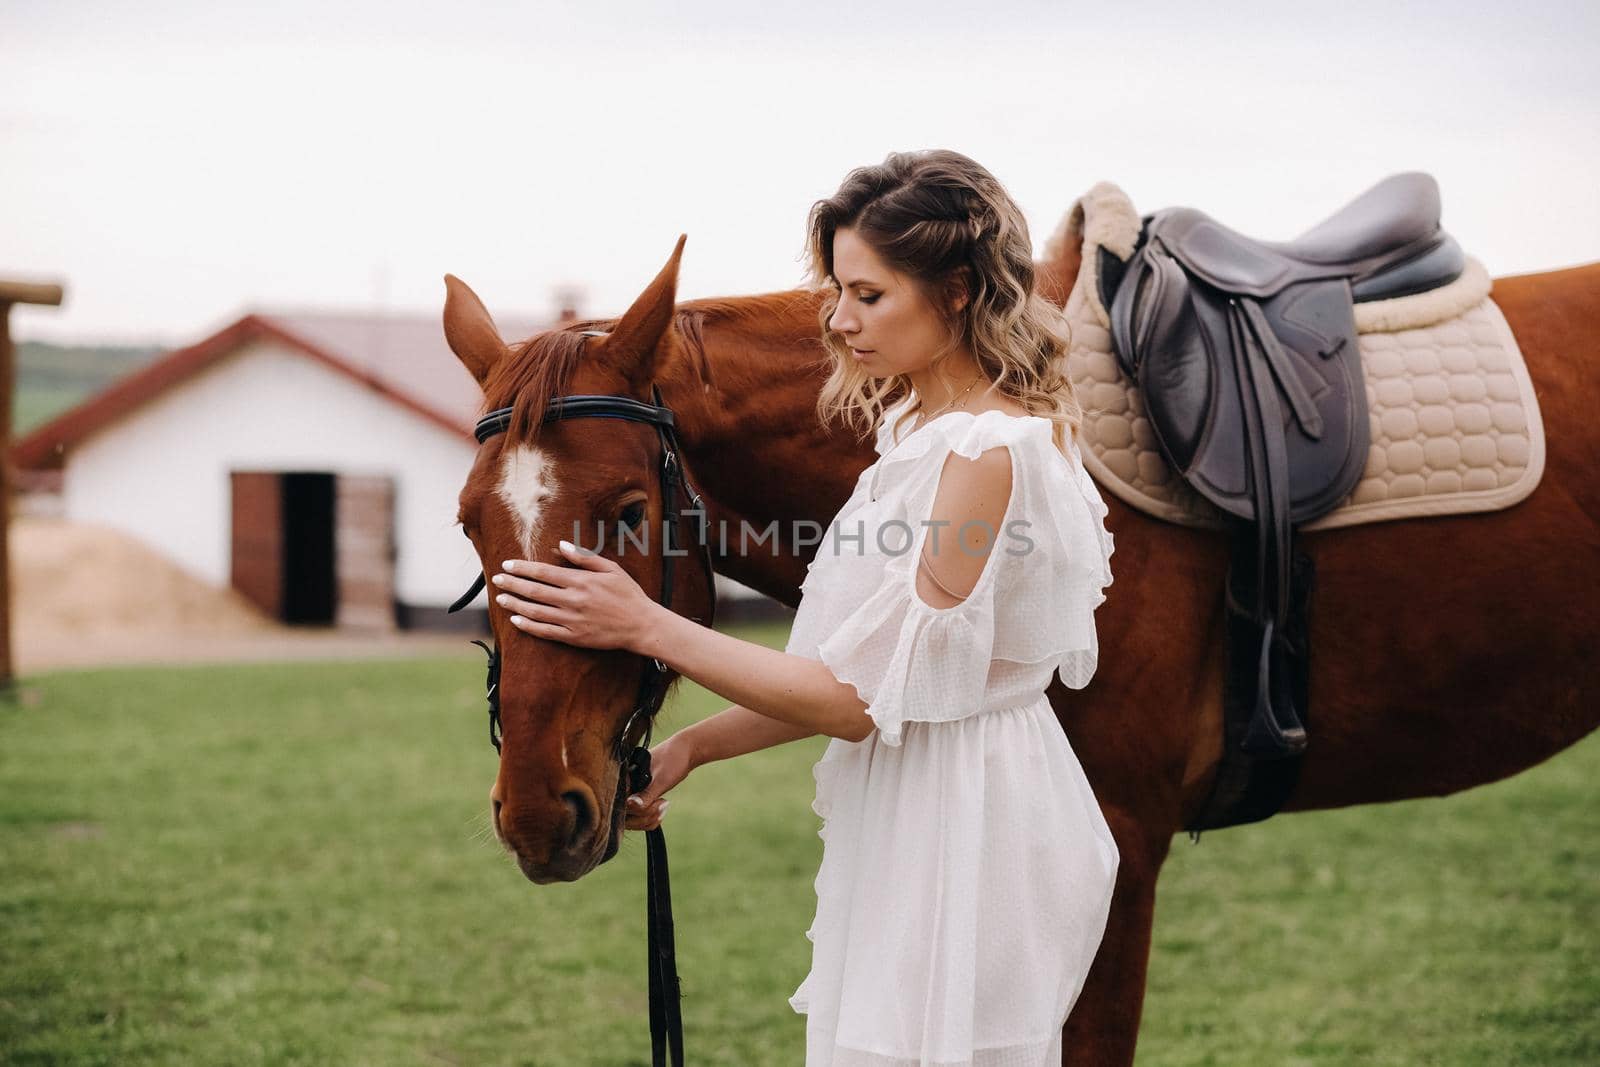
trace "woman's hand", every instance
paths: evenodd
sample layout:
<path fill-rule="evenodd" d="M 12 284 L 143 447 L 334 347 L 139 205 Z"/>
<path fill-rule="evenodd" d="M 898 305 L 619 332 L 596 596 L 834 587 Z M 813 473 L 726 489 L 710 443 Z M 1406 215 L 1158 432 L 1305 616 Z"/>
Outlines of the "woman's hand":
<path fill-rule="evenodd" d="M 670 801 L 663 798 L 664 794 L 682 781 L 698 764 L 684 731 L 680 731 L 650 749 L 651 760 L 650 767 L 652 778 L 650 785 L 641 793 L 628 796 L 626 803 L 625 829 L 648 830 L 658 828 Z"/>
<path fill-rule="evenodd" d="M 635 650 L 657 605 L 618 563 L 562 540 L 559 551 L 577 566 L 568 567 L 528 560 L 508 560 L 503 563 L 503 573 L 493 575 L 491 582 L 501 590 L 494 600 L 511 613 L 511 623 L 524 633 L 586 648 Z"/>

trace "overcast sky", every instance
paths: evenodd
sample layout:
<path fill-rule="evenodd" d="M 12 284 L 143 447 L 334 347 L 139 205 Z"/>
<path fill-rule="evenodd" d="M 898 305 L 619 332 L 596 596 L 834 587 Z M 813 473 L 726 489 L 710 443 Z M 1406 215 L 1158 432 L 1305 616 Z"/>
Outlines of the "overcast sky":
<path fill-rule="evenodd" d="M 556 285 L 581 284 L 586 314 L 619 314 L 688 233 L 679 298 L 767 291 L 799 283 L 804 214 L 851 169 L 900 148 L 950 147 L 974 156 L 1006 184 L 1026 212 L 1038 251 L 1073 199 L 1102 178 L 1120 184 L 1142 212 L 1186 202 L 1260 238 L 1290 238 L 1388 173 L 1421 168 L 1441 180 L 1445 225 L 1497 276 L 1600 261 L 1600 5 L 1592 2 L 1383 4 L 1343 3 L 1300 14 L 1294 4 L 815 1 L 778 8 L 741 1 L 371 4 L 0 1 L 0 278 L 64 281 L 65 307 L 14 311 L 14 333 L 24 339 L 190 343 L 250 308 L 373 309 L 439 314 L 445 271 L 464 277 L 499 314 L 549 314 Z"/>

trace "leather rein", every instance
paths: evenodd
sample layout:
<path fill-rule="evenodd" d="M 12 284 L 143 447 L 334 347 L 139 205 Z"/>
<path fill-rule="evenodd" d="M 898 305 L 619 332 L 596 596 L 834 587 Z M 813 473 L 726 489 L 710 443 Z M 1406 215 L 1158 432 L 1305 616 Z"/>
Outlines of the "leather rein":
<path fill-rule="evenodd" d="M 672 506 L 681 494 L 700 519 L 697 536 L 708 582 L 711 586 L 709 627 L 715 616 L 714 567 L 707 532 L 709 524 L 703 502 L 683 471 L 674 413 L 661 403 L 660 387 L 651 384 L 653 404 L 612 394 L 576 394 L 550 399 L 541 418 L 541 425 L 564 419 L 590 417 L 621 419 L 655 426 L 662 450 L 658 469 L 665 534 L 665 546 L 660 603 L 671 609 L 676 548 L 682 539 L 679 511 Z M 665 1067 L 668 1050 L 673 1067 L 683 1067 L 683 1044 L 680 1008 L 681 990 L 677 973 L 666 846 L 662 828 L 647 830 L 648 966 L 653 1067 Z M 613 758 L 628 774 L 620 775 L 616 805 L 622 805 L 629 794 L 641 792 L 651 783 L 649 743 L 655 720 L 670 684 L 671 670 L 654 657 L 646 657 L 645 670 L 632 711 L 613 744 Z M 488 655 L 486 678 L 490 742 L 500 752 L 499 648 L 474 640 Z M 477 423 L 473 433 L 480 445 L 509 429 L 514 408 L 507 407 L 488 412 Z M 487 587 L 486 573 L 479 573 L 469 590 L 449 607 L 450 614 L 464 609 Z M 627 736 L 642 717 L 644 732 L 631 749 L 626 745 Z M 604 331 L 583 331 L 582 336 L 605 336 Z"/>

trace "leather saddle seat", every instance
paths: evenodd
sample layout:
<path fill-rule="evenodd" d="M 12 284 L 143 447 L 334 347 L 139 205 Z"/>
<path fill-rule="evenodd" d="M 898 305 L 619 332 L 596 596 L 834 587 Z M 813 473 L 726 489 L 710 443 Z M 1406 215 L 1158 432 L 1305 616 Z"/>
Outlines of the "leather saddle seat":
<path fill-rule="evenodd" d="M 1384 179 L 1318 225 L 1289 242 L 1269 242 L 1248 237 L 1189 207 L 1172 208 L 1160 213 L 1162 240 L 1170 252 L 1193 274 L 1220 290 L 1264 298 L 1295 282 L 1331 278 L 1349 278 L 1355 302 L 1394 298 L 1436 288 L 1456 279 L 1465 267 L 1465 255 L 1457 242 L 1440 228 L 1441 205 L 1437 184 L 1430 175 L 1410 171 Z"/>
<path fill-rule="evenodd" d="M 1098 278 L 1118 361 L 1141 391 L 1153 436 L 1174 471 L 1237 523 L 1226 604 L 1230 653 L 1226 699 L 1248 706 L 1250 728 L 1239 747 L 1255 757 L 1295 756 L 1305 748 L 1306 611 L 1313 574 L 1310 558 L 1293 553 L 1293 526 L 1328 513 L 1349 494 L 1363 472 L 1370 446 L 1370 429 L 1354 312 L 1356 301 L 1386 299 L 1445 286 L 1461 275 L 1467 261 L 1457 242 L 1440 228 L 1439 190 L 1432 176 L 1414 172 L 1390 176 L 1293 241 L 1268 243 L 1239 234 L 1192 207 L 1168 208 L 1145 217 L 1139 240 L 1126 261 L 1101 247 Z"/>

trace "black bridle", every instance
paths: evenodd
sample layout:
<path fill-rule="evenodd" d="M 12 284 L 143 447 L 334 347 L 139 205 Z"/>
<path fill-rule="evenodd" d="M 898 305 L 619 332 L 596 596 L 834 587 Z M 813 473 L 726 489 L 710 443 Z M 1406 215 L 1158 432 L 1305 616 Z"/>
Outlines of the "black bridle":
<path fill-rule="evenodd" d="M 540 425 L 564 419 L 584 417 L 613 418 L 654 425 L 661 445 L 659 476 L 665 537 L 661 603 L 670 609 L 672 604 L 675 552 L 681 539 L 679 510 L 673 506 L 680 493 L 699 517 L 697 534 L 709 587 L 710 616 L 703 624 L 711 626 L 715 615 L 714 567 L 707 531 L 709 524 L 701 498 L 683 473 L 673 411 L 661 404 L 660 388 L 652 384 L 653 405 L 621 395 L 579 394 L 550 399 Z M 664 1067 L 666 1047 L 670 1046 L 673 1067 L 683 1067 L 679 980 L 676 972 L 674 935 L 665 837 L 660 826 L 647 832 L 648 954 L 653 1067 Z M 649 744 L 655 718 L 665 698 L 671 671 L 657 659 L 649 656 L 633 710 L 614 743 L 613 756 L 619 766 L 618 806 L 631 794 L 642 792 L 651 782 Z M 500 751 L 500 657 L 496 647 L 474 640 L 488 654 L 487 688 L 491 744 Z M 489 411 L 476 424 L 474 434 L 480 444 L 510 429 L 513 407 Z M 449 607 L 451 613 L 464 609 L 487 585 L 486 573 L 479 573 L 468 592 Z M 644 733 L 630 750 L 627 737 L 642 716 Z M 582 336 L 605 336 L 604 331 L 584 331 Z"/>

